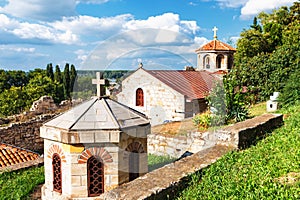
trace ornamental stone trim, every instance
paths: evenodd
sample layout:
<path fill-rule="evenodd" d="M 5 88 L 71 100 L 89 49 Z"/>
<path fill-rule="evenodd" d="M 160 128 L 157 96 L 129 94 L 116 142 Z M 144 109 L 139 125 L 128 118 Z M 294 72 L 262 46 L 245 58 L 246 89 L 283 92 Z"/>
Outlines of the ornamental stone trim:
<path fill-rule="evenodd" d="M 110 155 L 108 151 L 103 148 L 96 147 L 92 147 L 87 149 L 82 152 L 78 160 L 78 164 L 88 163 L 87 162 L 87 161 L 90 157 L 94 156 L 101 159 L 103 162 L 104 163 L 109 163 L 113 162 L 112 156 Z"/>
<path fill-rule="evenodd" d="M 54 154 L 56 154 L 54 153 L 58 154 L 62 162 L 66 162 L 66 158 L 63 151 L 59 145 L 54 144 L 50 146 L 47 152 L 47 157 L 51 159 L 52 159 L 53 155 Z"/>

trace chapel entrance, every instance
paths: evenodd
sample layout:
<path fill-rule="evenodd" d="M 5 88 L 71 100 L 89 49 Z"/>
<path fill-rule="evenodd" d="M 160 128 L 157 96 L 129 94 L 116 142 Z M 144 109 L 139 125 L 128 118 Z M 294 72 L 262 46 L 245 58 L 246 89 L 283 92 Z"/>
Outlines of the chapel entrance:
<path fill-rule="evenodd" d="M 94 157 L 96 156 L 92 156 L 88 159 L 87 164 L 87 171 L 88 177 L 87 175 L 88 187 L 88 196 L 91 197 L 98 196 L 104 192 L 104 166 L 102 160 L 99 158 Z"/>
<path fill-rule="evenodd" d="M 135 151 L 130 152 L 129 161 L 129 181 L 131 181 L 139 177 L 139 154 L 137 150 L 133 150 Z"/>

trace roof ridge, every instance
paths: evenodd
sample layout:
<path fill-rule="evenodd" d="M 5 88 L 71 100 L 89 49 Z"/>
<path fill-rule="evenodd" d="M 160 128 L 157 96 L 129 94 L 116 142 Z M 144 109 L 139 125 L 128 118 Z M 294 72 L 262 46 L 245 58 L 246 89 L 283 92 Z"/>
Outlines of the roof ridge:
<path fill-rule="evenodd" d="M 89 105 L 88 109 L 85 110 L 73 123 L 68 129 L 72 129 L 76 124 L 82 117 L 83 115 L 84 117 L 84 114 L 88 112 L 90 109 L 95 103 L 98 99 L 98 97 L 93 99 L 94 101 Z"/>

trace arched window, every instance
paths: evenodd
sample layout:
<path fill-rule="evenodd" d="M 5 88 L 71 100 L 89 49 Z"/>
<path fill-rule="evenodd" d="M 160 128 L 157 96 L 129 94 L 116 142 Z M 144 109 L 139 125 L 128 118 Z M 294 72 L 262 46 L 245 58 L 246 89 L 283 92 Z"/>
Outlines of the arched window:
<path fill-rule="evenodd" d="M 216 68 L 220 69 L 222 66 L 223 63 L 224 65 L 224 56 L 222 55 L 218 55 L 217 57 Z"/>
<path fill-rule="evenodd" d="M 131 181 L 139 177 L 139 154 L 137 150 L 133 150 L 135 151 L 130 152 L 129 161 L 129 181 Z"/>
<path fill-rule="evenodd" d="M 136 106 L 144 106 L 144 97 L 143 90 L 140 88 L 139 87 L 136 91 Z"/>
<path fill-rule="evenodd" d="M 54 153 L 56 154 L 53 154 L 52 160 L 53 174 L 53 190 L 60 193 L 62 192 L 62 182 L 61 165 L 61 160 L 58 154 Z"/>
<path fill-rule="evenodd" d="M 210 69 L 210 59 L 209 55 L 206 55 L 203 60 L 203 62 L 204 68 L 209 69 Z"/>
<path fill-rule="evenodd" d="M 97 157 L 97 158 L 94 156 L 92 156 L 88 159 L 87 164 L 87 171 L 88 177 L 87 176 L 88 187 L 88 196 L 91 197 L 98 196 L 104 192 L 104 167 L 103 163 L 101 159 Z"/>

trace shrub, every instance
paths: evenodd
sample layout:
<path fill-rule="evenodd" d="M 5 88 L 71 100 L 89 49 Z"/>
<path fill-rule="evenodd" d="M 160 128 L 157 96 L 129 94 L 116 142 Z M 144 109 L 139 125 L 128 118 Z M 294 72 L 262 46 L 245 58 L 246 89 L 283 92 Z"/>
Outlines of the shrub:
<path fill-rule="evenodd" d="M 199 114 L 195 115 L 192 120 L 195 126 L 197 126 L 199 130 L 206 130 L 211 124 L 211 115 L 210 111 L 206 111 L 206 112 Z"/>

